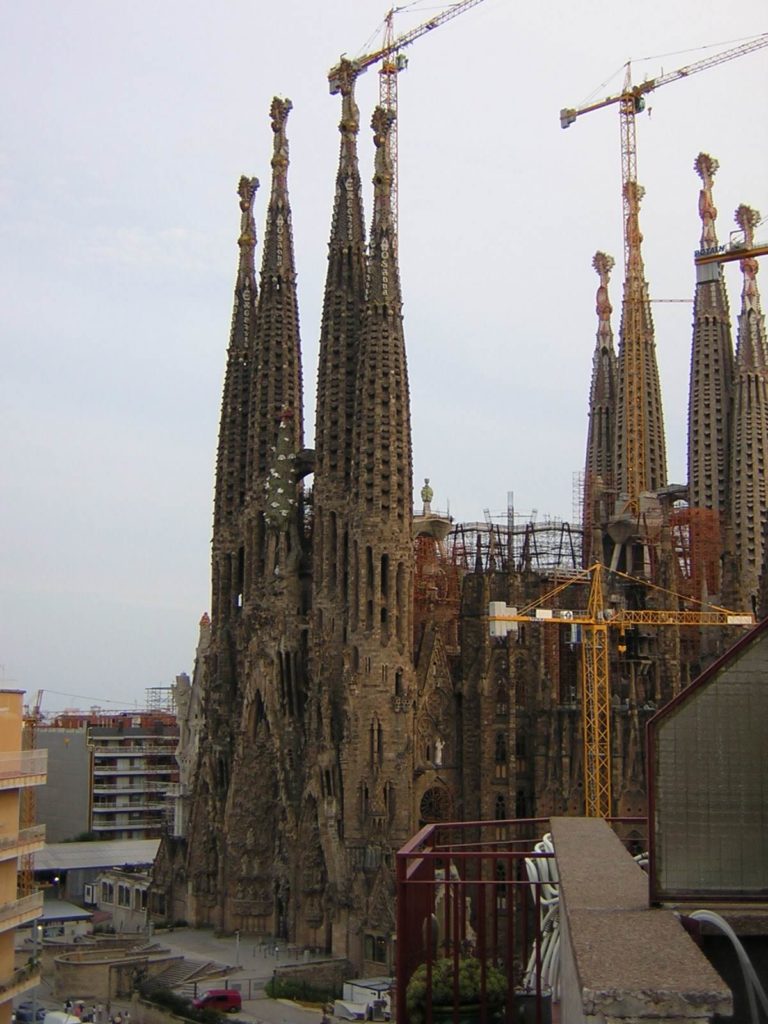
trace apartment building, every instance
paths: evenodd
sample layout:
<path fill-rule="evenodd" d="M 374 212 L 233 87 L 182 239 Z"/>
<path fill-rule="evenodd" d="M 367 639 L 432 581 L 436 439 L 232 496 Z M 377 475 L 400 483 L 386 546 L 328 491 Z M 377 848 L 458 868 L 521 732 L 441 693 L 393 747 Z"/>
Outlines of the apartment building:
<path fill-rule="evenodd" d="M 143 840 L 161 836 L 172 825 L 175 795 L 179 776 L 175 753 L 178 740 L 176 717 L 168 711 L 148 711 L 105 714 L 96 709 L 89 712 L 63 712 L 39 725 L 37 746 L 48 750 L 51 777 L 43 799 L 39 802 L 38 818 L 49 826 L 48 840 L 59 843 L 89 832 L 99 839 Z"/>
<path fill-rule="evenodd" d="M 29 787 L 43 785 L 46 780 L 46 750 L 21 750 L 23 715 L 23 691 L 2 689 L 0 693 L 0 1024 L 10 1024 L 13 998 L 40 984 L 40 972 L 35 956 L 17 968 L 15 964 L 15 931 L 18 927 L 31 924 L 43 915 L 43 892 L 20 892 L 19 879 L 31 877 L 19 872 L 20 862 L 44 846 L 45 828 L 38 826 L 20 828 L 20 817 L 22 792 Z"/>
<path fill-rule="evenodd" d="M 175 792 L 179 776 L 175 753 L 178 740 L 178 728 L 172 715 L 146 714 L 126 717 L 114 725 L 94 725 L 90 727 L 89 737 L 92 761 L 92 789 L 90 830 L 102 839 L 145 839 L 163 835 L 173 824 L 174 804 L 170 794 Z"/>

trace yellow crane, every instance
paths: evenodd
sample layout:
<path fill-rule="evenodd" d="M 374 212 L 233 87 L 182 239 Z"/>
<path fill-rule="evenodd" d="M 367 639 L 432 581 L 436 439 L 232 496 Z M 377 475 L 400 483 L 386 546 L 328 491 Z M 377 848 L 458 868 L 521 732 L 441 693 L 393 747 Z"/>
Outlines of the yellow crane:
<path fill-rule="evenodd" d="M 637 180 L 636 115 L 645 108 L 645 96 L 660 87 L 739 57 L 768 45 L 768 33 L 764 33 L 736 46 L 639 84 L 631 82 L 631 63 L 627 63 L 624 83 L 621 92 L 575 108 L 563 108 L 560 113 L 561 128 L 567 128 L 581 115 L 615 104 L 619 105 L 621 145 L 624 261 L 627 286 L 625 306 L 624 337 L 632 340 L 630 364 L 627 368 L 624 410 L 626 442 L 626 456 L 630 502 L 635 504 L 641 492 L 649 489 L 643 453 L 645 449 L 645 421 L 646 367 L 642 349 L 638 342 L 641 335 L 642 322 L 643 284 L 640 272 L 640 241 L 638 209 L 642 195 Z"/>
<path fill-rule="evenodd" d="M 630 628 L 637 626 L 726 627 L 754 625 L 754 615 L 716 607 L 692 610 L 674 609 L 629 609 L 621 607 L 606 607 L 603 586 L 604 566 L 598 562 L 521 609 L 507 606 L 504 602 L 490 602 L 488 614 L 491 636 L 503 637 L 518 623 L 536 623 L 559 626 L 582 625 L 583 632 L 581 684 L 585 811 L 589 817 L 610 817 L 612 812 L 611 783 L 610 731 L 611 696 L 609 666 L 609 631 L 618 629 L 621 637 Z M 577 610 L 548 607 L 562 592 L 573 585 L 586 583 L 590 586 L 587 609 Z M 648 582 L 617 571 L 614 576 L 648 587 Z M 691 601 L 669 591 L 663 591 L 676 599 Z"/>
<path fill-rule="evenodd" d="M 379 105 L 396 115 L 389 136 L 388 144 L 393 173 L 391 198 L 393 223 L 397 235 L 398 217 L 398 184 L 397 103 L 397 76 L 407 65 L 407 57 L 401 52 L 419 38 L 467 10 L 480 4 L 484 0 L 461 0 L 400 36 L 394 36 L 394 15 L 411 5 L 390 8 L 385 17 L 382 45 L 377 50 L 354 59 L 343 58 L 328 72 L 329 90 L 333 96 L 341 91 L 342 80 L 347 76 L 355 79 L 372 65 L 381 62 L 379 73 Z"/>

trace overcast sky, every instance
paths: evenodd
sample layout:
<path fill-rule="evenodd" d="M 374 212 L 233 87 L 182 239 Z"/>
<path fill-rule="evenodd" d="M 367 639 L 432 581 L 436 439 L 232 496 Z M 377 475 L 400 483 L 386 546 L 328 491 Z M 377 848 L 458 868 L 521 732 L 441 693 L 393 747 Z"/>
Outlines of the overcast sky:
<path fill-rule="evenodd" d="M 261 239 L 270 173 L 272 95 L 291 97 L 289 173 L 303 338 L 307 442 L 312 442 L 318 333 L 338 144 L 339 97 L 329 97 L 325 74 L 338 57 L 378 47 L 384 0 L 131 0 L 5 0 L 0 41 L 0 86 L 4 98 L 0 139 L 0 325 L 4 354 L 1 555 L 0 676 L 7 687 L 46 691 L 42 709 L 142 704 L 146 687 L 169 685 L 178 672 L 192 668 L 199 618 L 208 607 L 213 468 L 240 227 L 236 183 L 242 173 L 262 179 L 255 210 Z M 685 0 L 647 0 L 642 4 L 555 0 L 548 4 L 487 0 L 414 43 L 400 81 L 400 252 L 412 403 L 415 490 L 430 476 L 437 506 L 466 521 L 505 509 L 510 491 L 519 514 L 572 518 L 573 474 L 583 466 L 588 389 L 596 328 L 594 254 L 600 248 L 617 257 L 611 292 L 618 335 L 622 253 L 618 108 L 595 111 L 562 132 L 558 110 L 620 89 L 624 62 L 632 58 L 635 81 L 690 63 L 766 29 L 764 0 L 730 4 Z M 641 212 L 645 265 L 653 299 L 686 299 L 654 305 L 671 481 L 685 482 L 687 391 L 699 180 L 691 167 L 702 148 L 720 160 L 715 192 L 720 239 L 727 240 L 739 202 L 768 212 L 767 48 L 661 89 L 638 122 L 638 178 L 648 191 Z M 378 87 L 374 70 L 359 79 L 361 159 L 369 217 L 373 144 L 368 126 Z M 397 32 L 406 31 L 442 8 L 420 2 L 398 16 Z M 740 283 L 737 264 L 727 272 L 733 312 L 738 308 Z"/>

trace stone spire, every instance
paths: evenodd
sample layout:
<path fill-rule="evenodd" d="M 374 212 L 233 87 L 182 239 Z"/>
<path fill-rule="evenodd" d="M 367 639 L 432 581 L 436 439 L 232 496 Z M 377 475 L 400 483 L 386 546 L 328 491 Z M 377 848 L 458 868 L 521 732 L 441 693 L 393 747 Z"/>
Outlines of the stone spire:
<path fill-rule="evenodd" d="M 768 359 L 764 321 L 757 284 L 758 262 L 754 257 L 745 257 L 740 263 L 743 279 L 736 354 L 733 412 L 733 438 L 731 448 L 731 517 L 734 525 L 736 556 L 739 566 L 743 601 L 747 602 L 756 598 L 759 578 L 764 559 L 763 545 L 766 522 L 766 485 L 765 468 L 768 463 Z M 734 218 L 744 233 L 746 248 L 754 245 L 754 229 L 760 218 L 756 211 L 745 205 L 739 205 Z"/>
<path fill-rule="evenodd" d="M 394 115 L 378 107 L 371 118 L 376 148 L 374 182 L 374 210 L 370 238 L 365 308 L 358 367 L 354 428 L 354 456 L 351 485 L 352 502 L 362 520 L 371 516 L 406 537 L 409 547 L 412 510 L 412 482 L 409 395 L 401 310 L 402 305 L 391 208 L 392 167 L 387 152 L 386 140 Z"/>
<path fill-rule="evenodd" d="M 246 491 L 246 466 L 251 368 L 257 289 L 256 284 L 254 259 L 256 236 L 253 213 L 253 201 L 260 182 L 255 178 L 241 177 L 238 187 L 241 214 L 240 251 L 221 411 L 217 458 L 214 509 L 213 566 L 214 585 L 212 610 L 215 622 L 220 612 L 227 614 L 231 597 L 231 567 L 227 564 L 230 551 L 238 548 Z"/>
<path fill-rule="evenodd" d="M 348 547 L 347 509 L 351 470 L 355 385 L 365 291 L 365 232 L 357 149 L 359 114 L 354 95 L 355 76 L 348 62 L 341 62 L 342 113 L 339 128 L 341 139 L 331 229 L 320 340 L 315 437 L 316 456 L 313 500 L 314 504 L 313 607 L 340 636 L 344 617 L 328 605 L 340 594 L 344 603 L 348 596 L 342 592 L 346 573 L 346 551 Z"/>
<path fill-rule="evenodd" d="M 692 508 L 712 509 L 722 517 L 728 512 L 729 448 L 731 432 L 731 394 L 733 379 L 733 352 L 728 301 L 721 263 L 697 266 L 690 378 L 688 424 L 688 472 L 689 502 Z M 713 180 L 720 164 L 707 153 L 699 153 L 694 164 L 694 169 L 703 182 L 699 195 L 699 212 L 702 223 L 700 245 L 702 249 L 717 247 L 718 242 L 715 227 L 717 213 L 712 194 Z"/>
<path fill-rule="evenodd" d="M 626 184 L 629 211 L 627 225 L 628 252 L 627 275 L 624 285 L 620 346 L 618 364 L 618 386 L 615 479 L 617 490 L 635 503 L 641 492 L 658 490 L 666 485 L 666 458 L 660 385 L 655 349 L 654 331 L 641 251 L 642 236 L 639 225 L 639 207 L 645 190 L 632 180 Z"/>
<path fill-rule="evenodd" d="M 585 538 L 591 539 L 591 528 L 594 518 L 594 502 L 600 487 L 611 488 L 615 450 L 616 382 L 616 359 L 611 322 L 612 307 L 609 299 L 608 288 L 611 272 L 615 264 L 614 258 L 602 252 L 596 252 L 592 264 L 599 277 L 600 282 L 596 296 L 596 309 L 598 324 L 590 389 L 588 434 L 585 467 L 585 487 L 583 517 Z"/>
<path fill-rule="evenodd" d="M 294 451 L 302 449 L 302 384 L 298 310 L 291 216 L 287 185 L 289 157 L 286 124 L 292 105 L 290 100 L 273 98 L 270 112 L 274 143 L 272 164 L 272 185 L 267 214 L 260 279 L 260 292 L 257 306 L 250 406 L 250 424 L 248 454 L 248 482 L 252 495 L 257 496 L 262 489 L 277 440 L 280 421 L 285 409 L 291 409 Z"/>
<path fill-rule="evenodd" d="M 357 377 L 350 496 L 350 638 L 353 674 L 350 685 L 360 729 L 352 738 L 345 786 L 348 800 L 360 799 L 365 809 L 379 802 L 391 809 L 380 840 L 390 848 L 408 833 L 411 776 L 408 761 L 410 719 L 406 702 L 395 707 L 393 697 L 411 692 L 413 681 L 412 627 L 413 615 L 412 475 L 409 394 L 391 199 L 392 170 L 386 143 L 394 115 L 378 107 L 372 118 L 375 145 L 374 208 L 369 247 L 366 299 L 362 324 Z M 365 842 L 374 824 L 367 809 L 346 836 L 353 843 Z"/>

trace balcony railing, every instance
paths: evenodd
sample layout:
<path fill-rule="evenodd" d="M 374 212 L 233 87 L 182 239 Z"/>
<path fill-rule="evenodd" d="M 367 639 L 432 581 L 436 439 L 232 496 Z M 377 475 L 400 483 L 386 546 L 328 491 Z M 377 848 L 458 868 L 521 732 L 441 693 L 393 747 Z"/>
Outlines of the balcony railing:
<path fill-rule="evenodd" d="M 39 825 L 29 828 L 19 829 L 17 833 L 9 835 L 0 835 L 0 854 L 4 851 L 16 849 L 31 846 L 41 848 L 45 841 L 46 829 L 46 825 Z"/>
<path fill-rule="evenodd" d="M 558 883 L 554 854 L 537 843 L 548 830 L 548 819 L 429 825 L 397 853 L 397 1020 L 402 1024 L 458 1024 L 465 1019 L 467 1002 L 472 1002 L 478 1024 L 489 1024 L 496 1019 L 546 1024 L 552 1020 L 552 994 L 546 962 L 552 932 L 557 926 Z"/>
<path fill-rule="evenodd" d="M 43 907 L 43 893 L 39 891 L 5 903 L 0 904 L 0 927 L 10 924 L 17 925 L 33 920 L 37 917 L 41 916 Z"/>
<path fill-rule="evenodd" d="M 47 768 L 47 749 L 36 750 L 5 752 L 0 753 L 0 785 L 8 780 L 36 776 L 45 776 Z"/>
<path fill-rule="evenodd" d="M 163 815 L 152 818 L 137 820 L 127 820 L 120 822 L 105 822 L 97 820 L 93 820 L 91 826 L 92 830 L 98 832 L 102 831 L 131 830 L 164 829 L 167 823 L 167 818 Z"/>
<path fill-rule="evenodd" d="M 94 745 L 92 749 L 94 758 L 171 758 L 175 756 L 178 739 L 174 737 L 173 742 L 162 746 L 98 746 Z"/>
<path fill-rule="evenodd" d="M 24 965 L 16 969 L 7 977 L 0 979 L 0 999 L 6 1001 L 40 983 L 40 964 L 35 960 L 30 960 Z"/>
<path fill-rule="evenodd" d="M 143 801 L 138 801 L 128 804 L 119 804 L 112 802 L 97 802 L 93 804 L 92 810 L 94 814 L 102 813 L 123 814 L 138 811 L 165 811 L 169 806 L 168 801 L 155 801 L 145 800 Z"/>
<path fill-rule="evenodd" d="M 147 783 L 145 784 L 137 783 L 134 785 L 121 786 L 113 785 L 94 785 L 93 790 L 94 794 L 119 794 L 128 795 L 136 793 L 149 793 L 160 792 L 165 793 L 172 783 Z"/>

